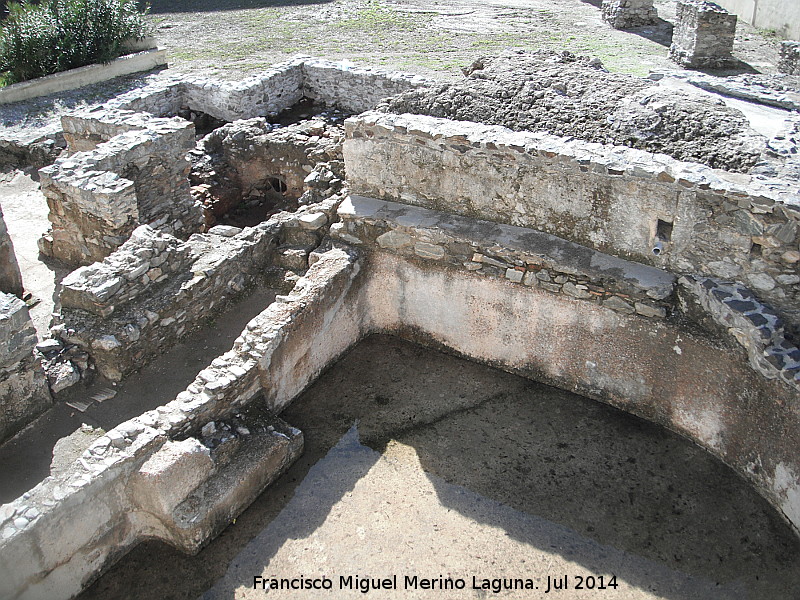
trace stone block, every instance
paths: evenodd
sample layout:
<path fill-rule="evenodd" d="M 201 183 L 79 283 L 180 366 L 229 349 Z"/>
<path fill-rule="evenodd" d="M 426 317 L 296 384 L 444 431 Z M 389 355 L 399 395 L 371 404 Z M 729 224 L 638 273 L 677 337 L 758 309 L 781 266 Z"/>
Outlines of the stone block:
<path fill-rule="evenodd" d="M 168 516 L 199 484 L 208 479 L 215 469 L 209 449 L 192 437 L 182 441 L 169 441 L 144 464 L 132 479 L 132 495 L 134 502 L 146 510 L 160 516 Z"/>
<path fill-rule="evenodd" d="M 677 0 L 677 21 L 673 34 L 673 41 L 669 51 L 670 58 L 682 66 L 689 68 L 723 68 L 733 63 L 732 52 L 737 20 L 737 16 L 728 12 L 717 4 L 703 0 Z"/>
<path fill-rule="evenodd" d="M 0 291 L 15 295 L 21 297 L 23 293 L 23 287 L 21 275 L 17 260 L 14 251 L 13 244 L 7 230 L 1 207 L 0 209 Z"/>
<path fill-rule="evenodd" d="M 657 12 L 653 5 L 653 0 L 603 0 L 601 8 L 603 17 L 611 26 L 617 29 L 625 29 L 656 24 L 657 18 Z"/>

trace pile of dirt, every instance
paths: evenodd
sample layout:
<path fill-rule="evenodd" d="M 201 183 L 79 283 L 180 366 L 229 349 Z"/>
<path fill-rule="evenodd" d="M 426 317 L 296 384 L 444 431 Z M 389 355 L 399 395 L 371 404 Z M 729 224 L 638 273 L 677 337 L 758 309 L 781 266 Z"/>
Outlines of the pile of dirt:
<path fill-rule="evenodd" d="M 652 81 L 628 75 L 606 72 L 599 60 L 576 56 L 570 53 L 540 50 L 533 52 L 514 51 L 478 60 L 464 71 L 466 78 L 458 82 L 415 89 L 386 101 L 378 108 L 387 112 L 420 114 L 504 126 L 517 131 L 542 131 L 561 136 L 569 136 L 594 142 L 626 146 L 668 155 L 679 160 L 694 161 L 735 172 L 746 172 L 757 163 L 766 142 L 765 138 L 750 128 L 747 118 L 740 112 L 713 98 L 665 90 Z"/>

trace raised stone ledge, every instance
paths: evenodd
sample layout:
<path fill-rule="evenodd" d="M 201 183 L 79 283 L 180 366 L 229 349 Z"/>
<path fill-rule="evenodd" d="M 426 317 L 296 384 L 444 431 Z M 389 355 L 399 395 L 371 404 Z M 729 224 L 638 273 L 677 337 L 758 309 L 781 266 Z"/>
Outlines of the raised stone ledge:
<path fill-rule="evenodd" d="M 751 366 L 769 380 L 778 378 L 800 391 L 800 350 L 786 337 L 783 322 L 774 310 L 760 302 L 752 291 L 736 283 L 720 281 L 712 278 L 693 276 L 686 276 L 679 280 L 680 285 L 697 299 L 706 312 L 740 344 L 746 349 Z"/>
<path fill-rule="evenodd" d="M 581 300 L 592 301 L 623 313 L 637 313 L 651 317 L 664 317 L 674 287 L 675 276 L 659 269 L 620 259 L 538 231 L 457 216 L 432 210 L 359 196 L 349 196 L 337 210 L 342 223 L 332 226 L 331 235 L 348 243 L 367 245 L 411 257 L 432 261 L 479 274 L 503 278 L 522 285 L 533 286 Z"/>
<path fill-rule="evenodd" d="M 787 182 L 715 170 L 698 164 L 678 161 L 665 155 L 537 133 L 513 132 L 505 128 L 417 115 L 397 115 L 371 112 L 347 119 L 344 154 L 351 193 L 538 230 L 611 254 L 683 274 L 701 273 L 744 281 L 791 320 L 800 322 L 800 299 L 797 294 L 798 270 L 797 236 L 800 217 L 800 194 L 795 186 Z"/>

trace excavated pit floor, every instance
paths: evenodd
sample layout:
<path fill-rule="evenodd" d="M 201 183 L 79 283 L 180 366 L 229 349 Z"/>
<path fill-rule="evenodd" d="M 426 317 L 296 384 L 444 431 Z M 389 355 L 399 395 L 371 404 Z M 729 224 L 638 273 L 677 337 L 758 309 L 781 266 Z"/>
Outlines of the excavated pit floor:
<path fill-rule="evenodd" d="M 545 598 L 548 580 L 567 583 L 567 590 L 549 592 L 561 598 L 794 599 L 800 586 L 800 543 L 766 502 L 724 465 L 681 437 L 602 404 L 388 336 L 371 336 L 356 346 L 291 405 L 281 416 L 305 432 L 306 453 L 241 516 L 194 558 L 155 542 L 141 544 L 79 597 L 83 599 L 140 598 L 363 598 L 358 589 L 340 589 L 339 576 L 397 577 L 399 590 L 369 592 L 376 598 Z M 267 578 L 330 577 L 332 591 L 253 591 L 254 575 Z M 464 591 L 403 590 L 405 576 L 464 578 Z M 499 593 L 473 588 L 473 578 L 531 578 L 540 589 Z M 576 590 L 581 578 L 613 575 L 618 588 Z"/>

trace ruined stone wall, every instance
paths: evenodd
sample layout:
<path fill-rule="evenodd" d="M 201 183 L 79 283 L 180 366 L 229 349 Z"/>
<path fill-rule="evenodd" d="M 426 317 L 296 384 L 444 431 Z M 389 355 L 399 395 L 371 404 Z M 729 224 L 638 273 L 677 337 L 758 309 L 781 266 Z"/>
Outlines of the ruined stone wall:
<path fill-rule="evenodd" d="M 780 58 L 777 71 L 791 75 L 800 75 L 800 42 L 796 41 L 782 41 L 780 48 Z"/>
<path fill-rule="evenodd" d="M 687 68 L 723 68 L 734 62 L 732 53 L 737 17 L 714 3 L 706 0 L 677 0 L 677 22 L 673 32 L 673 39 L 669 52 L 671 59 Z"/>
<path fill-rule="evenodd" d="M 14 247 L 6 226 L 2 211 L 2 207 L 0 207 L 0 291 L 22 297 L 23 291 L 23 285 L 19 266 L 14 251 Z"/>
<path fill-rule="evenodd" d="M 147 223 L 181 237 L 202 229 L 204 222 L 201 207 L 191 199 L 187 177 L 190 166 L 184 155 L 194 144 L 194 126 L 183 119 L 160 119 L 140 114 L 101 111 L 64 118 L 66 136 L 76 149 L 87 148 L 40 170 L 41 188 L 48 201 L 52 230 L 41 246 L 43 251 L 69 264 L 80 265 L 102 259 L 123 243 L 138 224 Z"/>
<path fill-rule="evenodd" d="M 91 355 L 100 374 L 116 381 L 141 367 L 149 359 L 175 344 L 178 339 L 252 284 L 269 263 L 277 241 L 277 227 L 266 223 L 253 229 L 222 228 L 221 233 L 196 234 L 184 243 L 168 234 L 157 232 L 147 226 L 138 227 L 126 243 L 103 261 L 75 270 L 63 281 L 61 324 L 54 328 L 54 333 L 66 343 L 74 344 Z"/>
<path fill-rule="evenodd" d="M 50 406 L 52 402 L 44 373 L 39 358 L 33 354 L 37 341 L 37 335 L 30 318 L 27 305 L 21 300 L 13 295 L 0 292 L 0 442 L 9 438 Z"/>
<path fill-rule="evenodd" d="M 315 264 L 289 295 L 271 305 L 251 321 L 231 349 L 198 374 L 194 382 L 171 403 L 124 422 L 98 439 L 65 471 L 44 481 L 27 495 L 0 508 L 0 553 L 8 559 L 0 562 L 0 596 L 20 598 L 67 597 L 74 595 L 91 579 L 139 541 L 155 536 L 187 552 L 195 552 L 211 537 L 217 534 L 302 453 L 302 433 L 276 419 L 253 426 L 246 405 L 264 390 L 271 406 L 282 406 L 318 376 L 320 368 L 331 363 L 364 334 L 363 307 L 358 301 L 360 264 L 356 256 L 337 249 L 317 256 Z M 207 451 L 221 441 L 220 431 L 224 432 L 223 451 Z"/>
<path fill-rule="evenodd" d="M 379 101 L 402 92 L 428 83 L 425 79 L 419 76 L 404 73 L 361 67 L 317 59 L 307 59 L 302 62 L 302 95 L 349 112 L 358 113 L 374 108 Z"/>
<path fill-rule="evenodd" d="M 654 24 L 657 20 L 657 14 L 653 4 L 653 0 L 603 0 L 601 7 L 603 19 L 617 29 L 624 29 L 645 26 Z"/>
<path fill-rule="evenodd" d="M 184 82 L 184 95 L 183 104 L 194 110 L 202 111 L 222 120 L 231 121 L 275 114 L 293 105 L 302 98 L 302 59 L 298 59 L 274 66 L 269 70 L 237 82 L 224 82 L 205 78 L 189 79 Z"/>
<path fill-rule="evenodd" d="M 800 322 L 797 222 L 800 217 L 800 196 L 791 185 L 729 173 L 636 150 L 585 142 L 543 134 L 515 133 L 503 128 L 420 116 L 367 113 L 347 120 L 344 153 L 351 193 L 517 226 L 541 230 L 603 252 L 685 274 L 704 274 L 741 281 L 795 322 Z"/>

